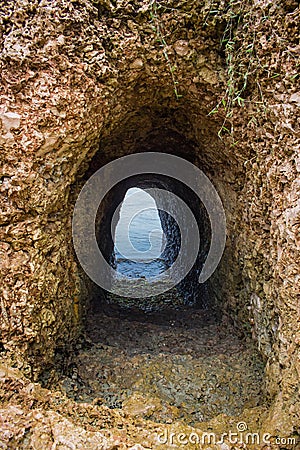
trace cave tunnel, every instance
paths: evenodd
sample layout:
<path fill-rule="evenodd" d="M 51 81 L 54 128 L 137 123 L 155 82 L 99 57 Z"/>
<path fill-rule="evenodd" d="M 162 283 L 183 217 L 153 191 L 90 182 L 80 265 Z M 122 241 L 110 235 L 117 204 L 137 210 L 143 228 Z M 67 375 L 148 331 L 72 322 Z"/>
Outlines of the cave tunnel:
<path fill-rule="evenodd" d="M 146 177 L 131 177 L 125 181 L 115 186 L 107 197 L 110 197 L 106 204 L 109 205 L 109 209 L 105 210 L 102 221 L 97 224 L 98 234 L 98 243 L 100 248 L 106 256 L 106 260 L 115 265 L 114 243 L 110 231 L 110 225 L 118 203 L 124 201 L 126 192 L 133 188 L 146 189 L 144 190 L 156 188 L 164 189 L 179 195 L 185 202 L 189 202 L 190 207 L 197 219 L 197 224 L 201 233 L 201 243 L 196 260 L 193 267 L 181 282 L 177 283 L 177 290 L 182 293 L 186 305 L 192 305 L 197 304 L 203 306 L 208 303 L 207 293 L 208 289 L 207 284 L 200 286 L 197 277 L 198 277 L 210 244 L 210 227 L 209 220 L 203 205 L 192 191 L 181 183 L 169 177 L 162 177 L 155 174 L 151 174 Z M 166 241 L 166 245 L 160 257 L 166 269 L 172 265 L 178 256 L 181 243 L 181 236 L 179 227 L 176 221 L 171 215 L 160 209 L 158 209 L 161 225 Z"/>
<path fill-rule="evenodd" d="M 214 155 L 205 153 L 201 148 L 201 144 L 186 129 L 189 125 L 189 119 L 182 109 L 178 110 L 174 108 L 156 108 L 142 108 L 125 119 L 123 125 L 116 124 L 116 131 L 112 130 L 107 140 L 101 140 L 101 148 L 93 157 L 82 179 L 85 181 L 104 165 L 114 160 L 110 155 L 114 153 L 116 148 L 125 142 L 130 148 L 122 152 L 118 149 L 118 157 L 143 152 L 160 152 L 178 156 L 192 163 L 201 169 L 208 177 L 214 183 L 229 191 L 229 195 L 224 198 L 226 207 L 235 209 L 235 205 L 228 202 L 232 197 L 232 184 L 222 180 L 222 173 L 218 174 L 218 159 L 215 164 Z M 212 280 L 202 284 L 197 281 L 209 250 L 211 238 L 211 227 L 207 212 L 203 204 L 192 189 L 173 178 L 152 173 L 128 177 L 115 185 L 105 197 L 97 212 L 96 231 L 98 244 L 107 261 L 115 267 L 114 243 L 112 236 L 111 223 L 116 210 L 123 203 L 127 191 L 133 188 L 146 189 L 157 188 L 169 191 L 180 197 L 190 208 L 196 220 L 200 236 L 200 246 L 196 260 L 192 268 L 182 281 L 177 284 L 176 289 L 183 297 L 182 304 L 208 308 L 221 318 L 224 300 L 224 284 L 220 277 L 227 279 L 232 275 L 222 275 L 222 269 L 218 268 Z M 159 215 L 162 227 L 166 237 L 166 246 L 161 256 L 167 268 L 171 266 L 177 258 L 181 244 L 181 237 L 178 225 L 171 215 L 159 209 Z M 107 296 L 106 291 L 98 287 L 83 276 L 88 286 L 87 290 L 90 294 L 87 300 L 87 309 L 99 306 Z M 224 258 L 228 260 L 232 251 L 229 239 Z M 229 261 L 220 265 L 226 267 L 226 271 L 234 270 Z M 142 128 L 141 124 L 150 120 L 152 124 Z M 210 130 L 205 131 L 211 142 Z M 227 162 L 230 170 L 234 167 Z M 183 126 L 183 130 L 179 129 L 178 125 Z"/>
<path fill-rule="evenodd" d="M 246 321 L 247 308 L 240 296 L 242 277 L 240 262 L 236 260 L 234 247 L 238 210 L 236 197 L 243 184 L 243 171 L 235 158 L 229 160 L 223 152 L 223 145 L 217 135 L 217 124 L 201 116 L 202 140 L 196 134 L 184 107 L 141 107 L 115 126 L 106 138 L 100 139 L 100 148 L 84 168 L 76 193 L 76 199 L 80 188 L 102 168 L 119 158 L 130 155 L 151 154 L 155 165 L 156 155 L 162 153 L 179 157 L 201 169 L 219 192 L 227 218 L 226 245 L 222 259 L 214 274 L 204 283 L 199 283 L 199 275 L 207 257 L 212 242 L 212 225 L 207 211 L 203 203 L 193 190 L 178 179 L 151 171 L 127 177 L 114 185 L 104 197 L 97 210 L 95 228 L 97 243 L 107 262 L 115 269 L 117 264 L 115 252 L 114 236 L 122 205 L 128 192 L 133 188 L 145 190 L 160 189 L 159 194 L 153 194 L 166 243 L 161 256 L 167 270 L 175 263 L 180 251 L 189 241 L 194 246 L 192 229 L 185 211 L 173 198 L 161 201 L 160 193 L 166 191 L 176 195 L 192 212 L 200 237 L 200 241 L 192 267 L 181 280 L 157 295 L 151 289 L 163 285 L 164 279 L 156 281 L 146 280 L 142 277 L 116 280 L 112 277 L 110 281 L 115 290 L 109 292 L 91 281 L 78 264 L 81 275 L 81 319 L 84 333 L 93 349 L 90 354 L 85 341 L 81 342 L 78 352 L 61 383 L 63 391 L 80 401 L 100 398 L 110 409 L 127 408 L 132 398 L 147 395 L 160 399 L 165 395 L 159 384 L 159 376 L 154 369 L 149 370 L 154 381 L 148 385 L 143 371 L 145 367 L 143 358 L 147 355 L 149 364 L 162 364 L 161 357 L 171 366 L 176 378 L 179 374 L 176 361 L 184 361 L 187 356 L 197 357 L 200 347 L 208 365 L 211 357 L 215 368 L 207 371 L 202 389 L 209 389 L 211 375 L 221 382 L 215 383 L 216 399 L 214 404 L 205 401 L 199 410 L 193 411 L 197 402 L 196 394 L 188 394 L 187 386 L 181 386 L 181 393 L 172 393 L 170 377 L 165 373 L 167 398 L 166 405 L 175 405 L 181 419 L 192 425 L 198 420 L 209 420 L 219 411 L 231 414 L 239 413 L 245 401 L 248 406 L 259 406 L 265 402 L 263 371 L 264 364 L 255 349 L 247 346 L 251 340 Z M 226 370 L 228 378 L 232 376 L 230 367 L 232 355 L 236 358 L 245 378 L 237 396 L 233 395 L 227 404 L 222 374 Z M 199 388 L 197 384 L 203 376 L 186 361 L 184 378 L 192 376 L 195 391 Z M 155 412 L 148 417 L 163 423 L 174 419 L 173 412 Z M 95 365 L 95 354 L 99 360 L 99 376 L 90 371 Z M 129 363 L 131 368 L 122 379 L 118 376 Z M 106 361 L 105 377 L 102 372 L 102 359 Z M 228 354 L 225 361 L 218 355 L 224 351 Z M 113 169 L 109 169 L 106 176 L 114 178 Z M 181 229 L 174 217 L 181 218 Z M 187 399 L 187 406 L 180 406 L 183 400 Z M 75 383 L 67 381 L 77 376 Z M 91 381 L 94 388 L 86 389 Z M 244 349 L 242 342 L 249 342 Z M 183 166 L 179 164 L 178 169 L 183 171 Z M 126 288 L 119 293 L 118 287 Z M 130 382 L 136 385 L 132 390 Z M 143 292 L 143 296 L 134 292 Z"/>
<path fill-rule="evenodd" d="M 136 430 L 136 417 L 162 424 L 175 423 L 177 419 L 192 426 L 219 417 L 233 417 L 242 421 L 241 410 L 248 410 L 246 423 L 262 424 L 269 433 L 292 435 L 299 424 L 299 306 L 298 302 L 299 268 L 298 222 L 299 158 L 296 135 L 299 99 L 297 79 L 298 11 L 292 2 L 176 2 L 160 2 L 28 1 L 3 3 L 1 70 L 4 94 L 1 98 L 1 153 L 4 163 L 1 179 L 1 245 L 3 282 L 1 286 L 1 355 L 27 378 L 51 389 L 59 387 L 78 404 L 87 401 L 93 409 L 105 405 L 105 414 L 117 422 L 125 411 Z M 98 287 L 85 273 L 76 255 L 72 239 L 72 220 L 76 202 L 86 182 L 102 168 L 124 157 L 148 153 L 172 155 L 192 164 L 206 175 L 220 196 L 226 216 L 226 245 L 221 261 L 212 276 L 203 284 L 197 282 L 213 239 L 212 227 L 205 207 L 189 188 L 174 178 L 155 174 L 129 177 L 113 187 L 99 205 L 94 230 L 100 249 L 112 267 L 116 265 L 111 220 L 130 188 L 171 192 L 189 206 L 195 218 L 200 237 L 196 260 L 188 274 L 172 289 L 156 296 L 126 298 Z M 167 244 L 162 256 L 166 267 L 174 267 L 183 239 L 171 214 L 159 208 L 159 197 L 154 198 Z M 228 48 L 229 31 L 236 44 Z M 122 410 L 116 421 L 111 409 Z"/>

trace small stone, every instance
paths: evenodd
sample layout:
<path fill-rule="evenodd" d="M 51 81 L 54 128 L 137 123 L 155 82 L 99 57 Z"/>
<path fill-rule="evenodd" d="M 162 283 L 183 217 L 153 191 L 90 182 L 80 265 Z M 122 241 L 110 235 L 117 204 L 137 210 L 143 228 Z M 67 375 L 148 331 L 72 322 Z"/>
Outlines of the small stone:
<path fill-rule="evenodd" d="M 143 68 L 144 64 L 142 59 L 140 58 L 135 59 L 130 65 L 130 68 L 134 70 L 138 70 L 142 68 Z"/>
<path fill-rule="evenodd" d="M 199 67 L 205 65 L 206 60 L 206 56 L 202 55 L 199 55 L 197 61 L 197 63 Z"/>
<path fill-rule="evenodd" d="M 19 114 L 11 112 L 6 112 L 0 115 L 0 116 L 2 123 L 3 128 L 7 131 L 9 131 L 13 128 L 19 128 L 21 116 Z"/>
<path fill-rule="evenodd" d="M 290 102 L 291 102 L 295 103 L 300 104 L 300 92 L 295 92 L 297 93 L 292 94 L 290 98 Z"/>
<path fill-rule="evenodd" d="M 94 48 L 92 44 L 90 44 L 86 46 L 83 50 L 84 53 L 88 53 L 92 51 L 93 51 Z"/>
<path fill-rule="evenodd" d="M 226 443 L 222 443 L 220 446 L 220 450 L 230 450 L 230 448 Z"/>
<path fill-rule="evenodd" d="M 188 42 L 183 40 L 178 40 L 174 45 L 174 49 L 177 55 L 182 56 L 186 56 L 189 52 L 190 51 L 189 47 Z"/>
<path fill-rule="evenodd" d="M 65 43 L 65 39 L 64 35 L 60 35 L 59 37 L 58 35 L 57 42 L 59 45 L 63 45 Z"/>

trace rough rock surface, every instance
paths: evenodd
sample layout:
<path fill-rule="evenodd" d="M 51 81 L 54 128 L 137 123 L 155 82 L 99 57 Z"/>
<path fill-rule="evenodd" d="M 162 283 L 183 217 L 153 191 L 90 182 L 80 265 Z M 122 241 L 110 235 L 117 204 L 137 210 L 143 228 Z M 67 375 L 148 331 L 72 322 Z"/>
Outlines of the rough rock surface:
<path fill-rule="evenodd" d="M 238 423 L 246 423 L 249 431 L 255 433 L 260 432 L 261 425 L 267 413 L 265 407 L 256 407 L 249 410 L 245 409 L 241 415 L 231 417 L 221 413 L 209 422 L 202 422 L 193 427 L 187 425 L 178 420 L 171 423 L 158 423 L 144 419 L 137 409 L 143 410 L 137 399 L 134 403 L 135 411 L 132 411 L 129 403 L 126 409 L 111 409 L 101 404 L 101 399 L 95 399 L 94 403 L 77 403 L 54 389 L 50 391 L 27 379 L 16 369 L 12 369 L 5 365 L 1 365 L 0 370 L 1 421 L 0 426 L 0 441 L 2 449 L 50 450 L 55 449 L 98 450 L 129 449 L 140 450 L 144 449 L 181 448 L 180 439 L 182 433 L 191 438 L 191 442 L 184 446 L 188 449 L 195 449 L 195 438 L 207 445 L 196 448 L 210 448 L 214 450 L 227 450 L 231 448 L 228 439 L 221 443 L 217 443 L 224 432 L 236 432 Z M 271 450 L 280 448 L 275 443 L 275 438 L 268 438 L 268 443 L 249 445 L 242 447 L 251 450 L 262 448 L 266 450 Z M 216 437 L 209 447 L 207 435 L 213 431 Z M 174 432 L 174 438 L 170 437 Z M 295 448 L 289 446 L 283 448 Z"/>
<path fill-rule="evenodd" d="M 196 308 L 167 309 L 151 314 L 136 310 L 128 310 L 106 306 L 107 314 L 99 309 L 88 320 L 86 341 L 81 344 L 69 367 L 69 375 L 58 382 L 62 390 L 77 401 L 88 402 L 96 401 L 112 408 L 121 408 L 133 416 L 138 416 L 158 422 L 169 423 L 180 421 L 193 426 L 199 422 L 208 421 L 215 416 L 223 413 L 229 416 L 236 416 L 242 413 L 245 408 L 267 405 L 264 393 L 263 363 L 252 343 L 245 344 L 242 339 L 237 337 L 230 325 L 221 324 L 207 311 Z"/>
<path fill-rule="evenodd" d="M 266 362 L 266 384 L 272 405 L 263 425 L 270 433 L 291 435 L 299 430 L 299 351 L 300 341 L 299 318 L 299 135 L 299 90 L 297 61 L 299 56 L 299 9 L 293 0 L 230 2 L 225 1 L 197 2 L 115 1 L 9 0 L 1 5 L 1 94 L 0 111 L 1 137 L 1 328 L 3 349 L 14 365 L 33 379 L 75 340 L 84 321 L 89 286 L 77 265 L 71 242 L 71 215 L 76 196 L 87 174 L 108 161 L 128 153 L 144 150 L 166 151 L 186 157 L 203 169 L 218 189 L 226 209 L 228 241 L 223 261 L 212 283 L 221 310 L 242 333 L 252 333 Z M 26 414 L 6 409 L 5 417 L 20 417 L 26 431 Z"/>

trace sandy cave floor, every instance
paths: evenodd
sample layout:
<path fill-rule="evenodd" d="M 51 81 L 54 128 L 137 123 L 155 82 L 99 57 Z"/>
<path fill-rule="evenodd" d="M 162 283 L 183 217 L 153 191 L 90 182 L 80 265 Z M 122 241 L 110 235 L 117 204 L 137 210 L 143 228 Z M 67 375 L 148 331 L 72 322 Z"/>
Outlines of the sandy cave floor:
<path fill-rule="evenodd" d="M 263 363 L 253 343 L 240 339 L 229 325 L 219 321 L 211 311 L 193 307 L 183 308 L 181 296 L 172 290 L 157 298 L 148 298 L 143 302 L 137 301 L 147 312 L 136 307 L 136 301 L 111 295 L 106 304 L 101 304 L 89 315 L 83 335 L 77 344 L 68 366 L 63 373 L 58 369 L 54 382 L 41 378 L 40 383 L 32 383 L 15 368 L 0 365 L 0 394 L 2 406 L 0 413 L 1 449 L 60 450 L 130 449 L 139 450 L 143 449 L 182 448 L 181 444 L 161 444 L 159 436 L 174 432 L 176 436 L 183 432 L 187 434 L 195 432 L 202 439 L 204 433 L 213 430 L 217 437 L 230 430 L 236 431 L 237 423 L 245 423 L 250 431 L 258 431 L 268 407 L 264 394 Z M 214 444 L 209 449 L 229 449 L 223 444 Z M 271 445 L 260 448 L 275 449 L 280 447 Z M 258 449 L 257 444 L 242 448 Z M 196 447 L 192 444 L 185 449 Z"/>
<path fill-rule="evenodd" d="M 163 423 L 171 423 L 178 420 L 192 426 L 223 413 L 232 416 L 240 414 L 245 408 L 252 408 L 264 404 L 263 364 L 259 355 L 254 346 L 240 339 L 229 325 L 222 324 L 207 310 L 193 308 L 167 309 L 145 313 L 136 309 L 126 309 L 120 306 L 122 299 L 118 298 L 118 304 L 111 299 L 111 305 L 102 306 L 88 318 L 85 338 L 77 347 L 77 353 L 69 367 L 68 376 L 64 376 L 59 383 L 60 389 L 77 402 L 96 402 L 107 406 L 112 409 L 122 409 L 131 415 Z M 164 294 L 165 305 L 174 295 L 174 291 Z M 180 302 L 178 295 L 172 302 Z"/>

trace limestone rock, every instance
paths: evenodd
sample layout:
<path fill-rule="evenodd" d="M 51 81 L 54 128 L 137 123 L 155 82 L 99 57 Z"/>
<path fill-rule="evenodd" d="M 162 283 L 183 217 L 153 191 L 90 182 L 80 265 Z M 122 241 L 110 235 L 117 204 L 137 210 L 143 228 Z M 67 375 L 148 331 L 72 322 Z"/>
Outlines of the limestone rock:
<path fill-rule="evenodd" d="M 1 114 L 0 113 L 0 118 L 2 122 L 2 126 L 4 130 L 9 132 L 12 129 L 18 129 L 20 125 L 21 116 L 17 113 L 11 112 L 6 112 Z"/>

